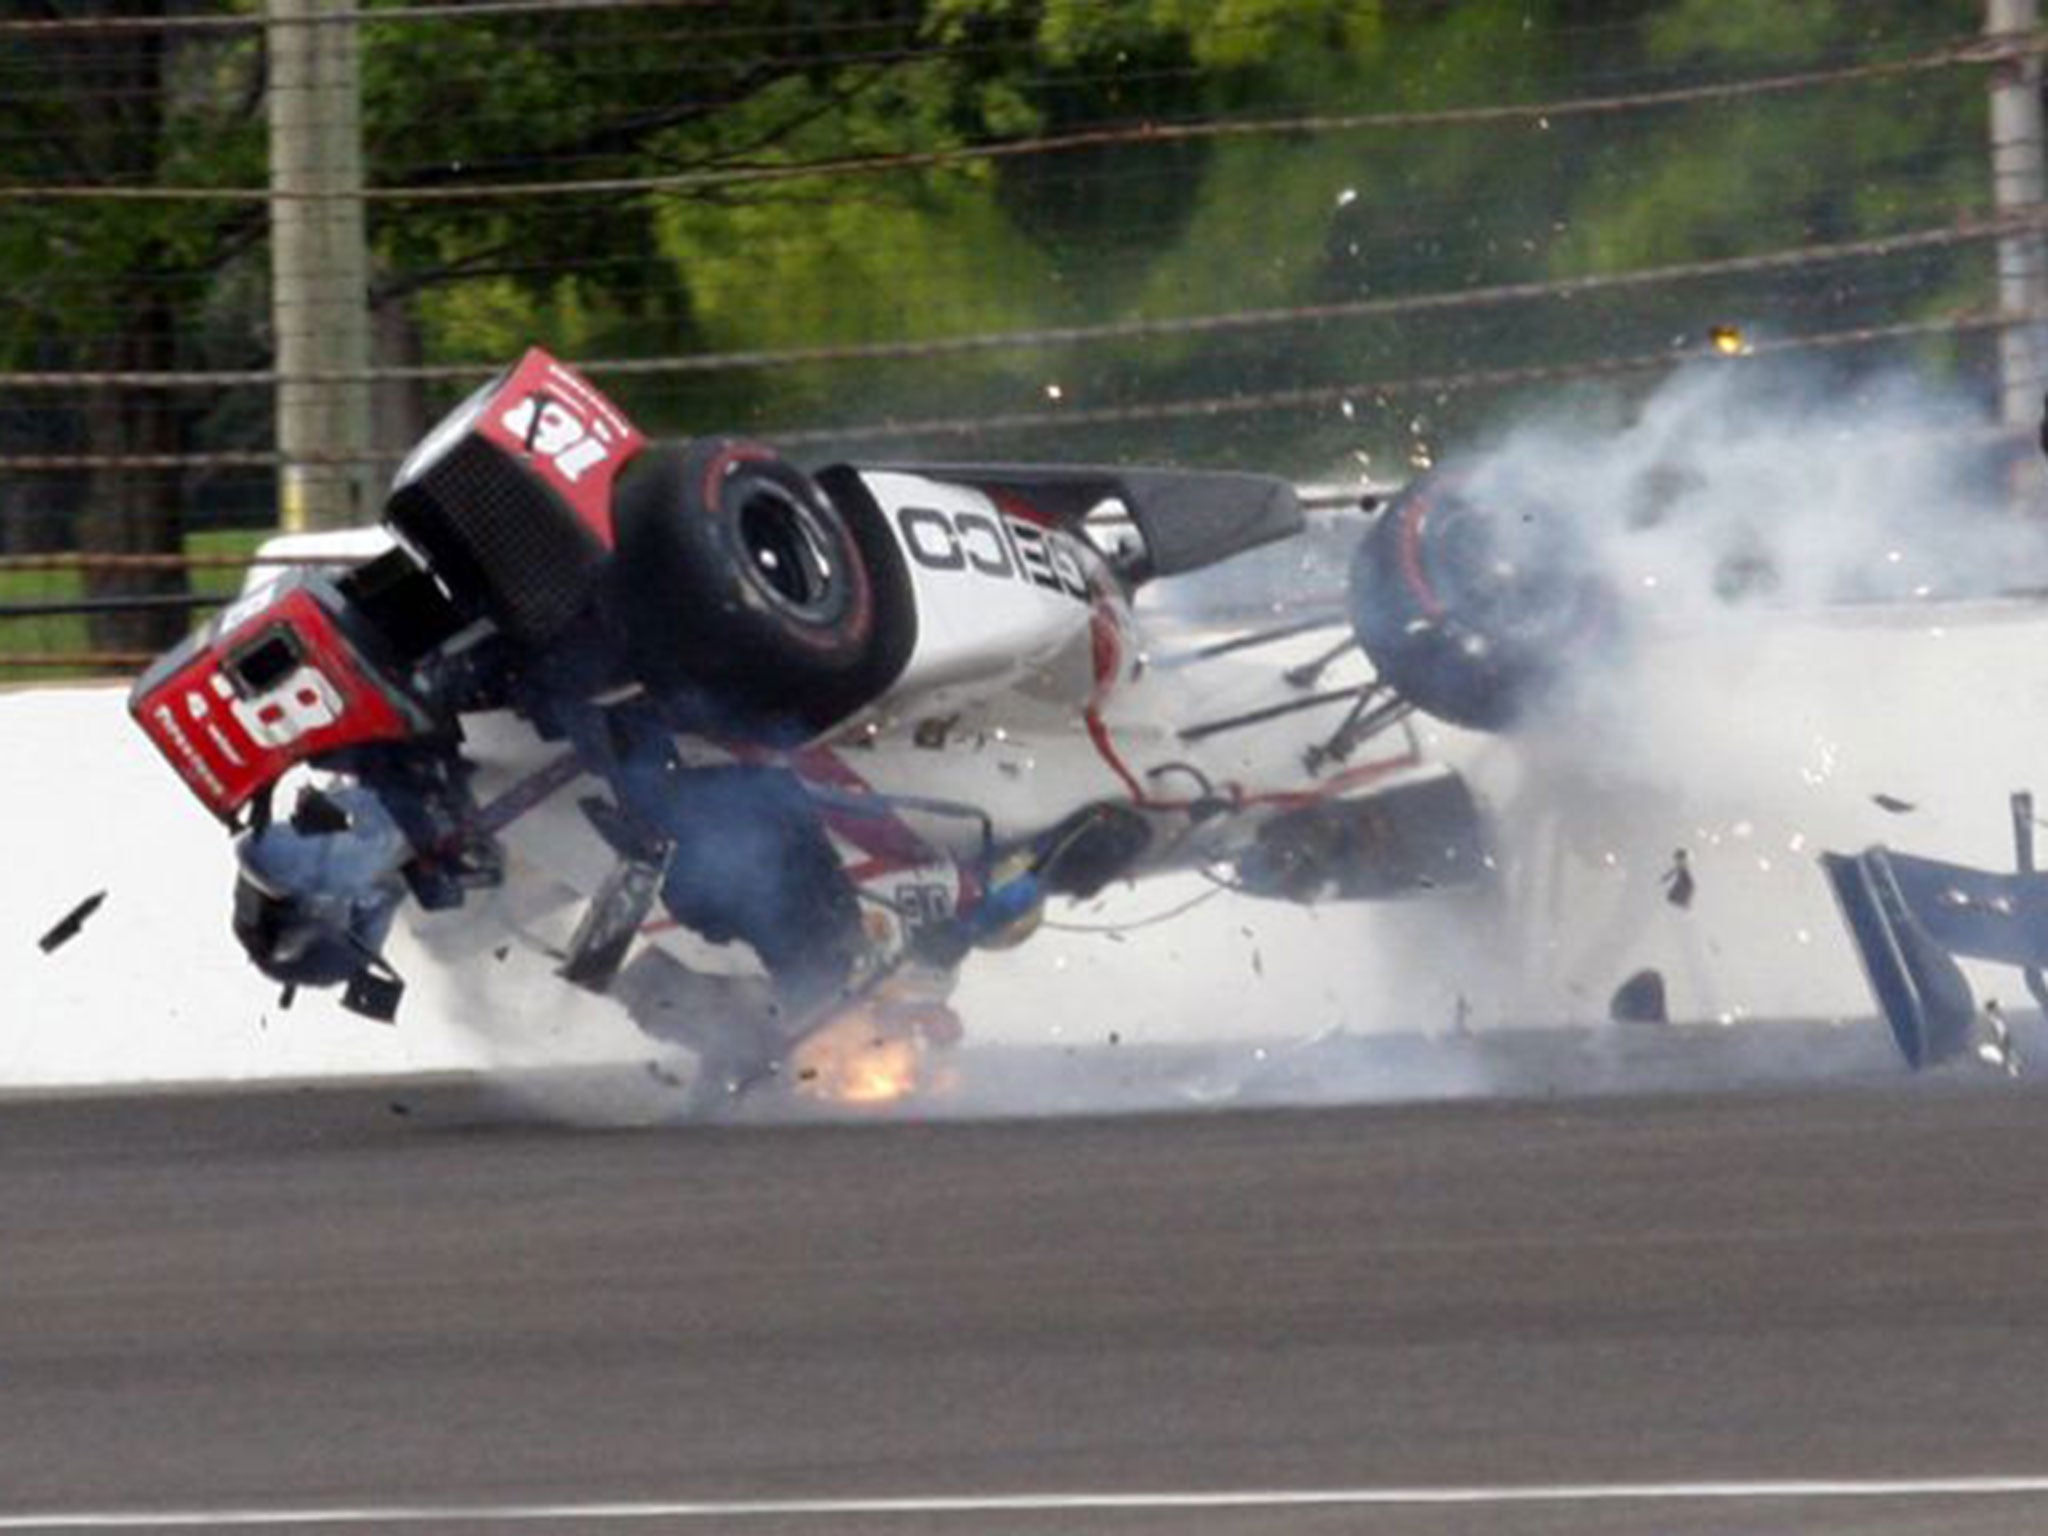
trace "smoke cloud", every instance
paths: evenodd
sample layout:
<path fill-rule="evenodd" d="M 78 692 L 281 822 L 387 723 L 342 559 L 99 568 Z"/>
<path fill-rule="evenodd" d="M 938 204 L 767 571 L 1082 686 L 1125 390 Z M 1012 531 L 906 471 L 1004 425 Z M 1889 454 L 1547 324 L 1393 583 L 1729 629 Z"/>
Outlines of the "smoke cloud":
<path fill-rule="evenodd" d="M 2048 574 L 2039 506 L 2014 497 L 2015 467 L 1980 412 L 1965 399 L 1901 374 L 1850 380 L 1818 370 L 1743 358 L 1679 373 L 1635 407 L 1527 417 L 1446 463 L 1472 500 L 1589 562 L 1614 600 L 1615 616 L 1569 664 L 1555 708 L 1507 741 L 1461 743 L 1436 733 L 1493 806 L 1503 871 L 1494 966 L 1477 984 L 1489 1021 L 1600 1020 L 1618 983 L 1647 966 L 1668 983 L 1673 1018 L 1738 1023 L 1766 1016 L 1857 1016 L 1869 1010 L 1813 864 L 1817 851 L 1900 837 L 1889 809 L 1908 799 L 1932 812 L 1904 834 L 1955 839 L 1981 819 L 1995 834 L 2006 775 L 2025 768 L 1961 749 L 2005 732 L 1997 684 L 2025 654 L 1984 599 L 2040 588 Z M 1445 967 L 1472 980 L 1454 934 L 1418 948 L 1417 985 L 1442 987 Z M 1948 856 L 2002 858 L 1993 840 L 1946 846 Z"/>
<path fill-rule="evenodd" d="M 1742 358 L 1677 373 L 1628 416 L 1597 410 L 1524 418 L 1491 442 L 1451 460 L 1476 497 L 1557 522 L 1589 545 L 1624 597 L 1666 624 L 1738 620 L 1748 612 L 1850 602 L 1975 598 L 2039 583 L 2047 572 L 2039 523 L 2014 515 L 2008 461 L 1981 413 L 1971 402 L 1902 373 L 1851 381 L 1792 363 Z"/>

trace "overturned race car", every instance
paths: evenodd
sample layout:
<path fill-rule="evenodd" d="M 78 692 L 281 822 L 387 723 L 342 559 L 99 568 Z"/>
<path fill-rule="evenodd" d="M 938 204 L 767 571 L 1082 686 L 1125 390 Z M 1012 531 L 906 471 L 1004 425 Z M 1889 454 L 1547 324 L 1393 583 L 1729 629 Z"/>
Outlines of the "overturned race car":
<path fill-rule="evenodd" d="M 1171 621 L 1174 588 L 1232 557 L 1305 539 L 1310 522 L 1288 482 L 1247 473 L 1007 464 L 831 464 L 806 472 L 761 444 L 718 437 L 654 446 L 580 374 L 537 350 L 472 395 L 417 445 L 394 479 L 376 554 L 343 567 L 308 562 L 251 591 L 147 671 L 130 696 L 133 718 L 237 843 L 233 930 L 256 965 L 287 988 L 337 986 L 357 1012 L 392 1018 L 404 989 L 383 952 L 401 905 L 445 912 L 538 867 L 580 903 L 555 967 L 567 983 L 616 995 L 644 1030 L 693 1050 L 707 1093 L 810 1077 L 805 1047 L 845 1017 L 928 1045 L 958 1032 L 943 999 L 969 954 L 1026 935 L 1047 903 L 1155 872 L 1197 870 L 1243 894 L 1292 901 L 1407 897 L 1484 880 L 1489 865 L 1483 815 L 1458 776 L 1423 760 L 1407 718 L 1417 708 L 1476 730 L 1505 729 L 1542 694 L 1603 604 L 1597 587 L 1508 546 L 1513 537 L 1440 485 L 1343 511 L 1349 580 L 1319 608 L 1193 633 Z M 1324 630 L 1331 642 L 1306 662 L 1273 663 L 1274 646 Z"/>

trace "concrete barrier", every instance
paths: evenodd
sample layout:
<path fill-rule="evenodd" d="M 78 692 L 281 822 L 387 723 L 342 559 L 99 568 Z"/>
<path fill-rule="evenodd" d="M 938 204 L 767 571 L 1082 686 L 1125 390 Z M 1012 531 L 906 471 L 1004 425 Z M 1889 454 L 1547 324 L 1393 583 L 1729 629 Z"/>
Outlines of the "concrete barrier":
<path fill-rule="evenodd" d="M 1028 1046 L 1308 1038 L 1332 1029 L 1426 1033 L 1605 1020 L 1615 987 L 1645 968 L 1658 971 L 1674 1021 L 1826 1018 L 1875 1030 L 1862 980 L 1814 861 L 1820 850 L 1876 843 L 2001 866 L 2010 858 L 2005 796 L 2018 787 L 2048 788 L 2048 605 L 2015 602 L 1775 617 L 1737 632 L 1664 637 L 1647 648 L 1626 691 L 1567 729 L 1509 742 L 1423 725 L 1423 745 L 1465 771 L 1495 816 L 1499 889 L 1383 906 L 1302 910 L 1223 895 L 1165 924 L 1122 932 L 1045 932 L 1015 952 L 972 959 L 955 1001 L 976 1037 Z M 126 720 L 121 689 L 72 687 L 0 695 L 0 844 L 10 861 L 0 905 L 0 1085 L 249 1078 L 636 1059 L 648 1051 L 614 1006 L 554 982 L 541 955 L 475 942 L 460 965 L 436 972 L 406 940 L 393 956 L 415 984 L 397 1027 L 367 1023 L 310 994 L 283 1011 L 276 990 L 246 966 L 228 931 L 228 841 Z M 1163 881 L 1112 893 L 1058 919 L 1112 930 L 1167 910 L 1202 887 Z M 45 955 L 36 939 L 83 898 L 104 889 L 107 899 L 68 943 Z M 1693 890 L 1675 903 L 1669 878 L 1681 849 Z M 2019 1000 L 2011 982 L 1984 975 L 1978 991 Z"/>

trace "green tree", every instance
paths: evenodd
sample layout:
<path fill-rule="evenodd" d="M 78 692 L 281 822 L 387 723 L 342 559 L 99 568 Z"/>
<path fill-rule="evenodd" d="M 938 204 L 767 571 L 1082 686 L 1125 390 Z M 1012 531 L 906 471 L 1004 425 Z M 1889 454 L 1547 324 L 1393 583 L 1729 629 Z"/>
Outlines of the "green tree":
<path fill-rule="evenodd" d="M 877 7 L 868 0 L 767 0 L 510 15 L 417 14 L 376 0 L 364 27 L 365 122 L 381 361 L 493 366 L 534 341 L 576 358 L 648 358 L 943 341 L 979 334 L 1424 296 L 1790 247 L 1939 223 L 1984 203 L 1982 72 L 1968 67 L 1718 103 L 1543 117 L 1534 106 L 1907 56 L 1976 29 L 1976 0 L 953 0 Z M 891 449 L 1235 460 L 1320 475 L 1363 454 L 1389 475 L 1526 396 L 1392 390 L 1283 410 L 1071 425 L 1062 413 L 1131 407 L 1653 351 L 1722 319 L 1789 330 L 1929 313 L 1985 291 L 1985 254 L 1960 252 L 1585 298 L 1093 340 L 606 377 L 627 408 L 657 432 L 782 429 L 1025 412 L 1052 416 L 1048 429 L 892 443 Z M 14 201 L 0 232 L 0 363 L 143 370 L 267 357 L 261 204 Z M 0 183 L 258 185 L 265 176 L 260 32 L 1 35 Z M 229 408 L 152 391 L 104 391 L 78 416 L 96 453 L 161 453 L 237 431 L 264 440 L 268 404 L 244 391 Z M 136 470 L 93 487 L 95 543 L 168 548 L 190 480 Z M 1515 104 L 1528 114 L 1456 125 L 1340 127 L 1330 119 Z M 115 0 L 32 0 L 45 16 L 108 17 Z M 574 196 L 522 187 L 595 181 Z M 410 403 L 404 434 L 423 427 L 423 398 Z M 1146 132 L 1231 124 L 1229 135 Z M 172 0 L 119 10 L 160 16 Z"/>
<path fill-rule="evenodd" d="M 1841 84 L 1758 105 L 1662 116 L 1632 139 L 1615 135 L 1594 146 L 1568 232 L 1553 251 L 1553 271 L 1610 272 L 1870 237 L 1941 224 L 1988 209 L 1986 81 L 1979 69 L 1954 69 Z M 1982 21 L 1978 0 L 1676 0 L 1648 18 L 1642 34 L 1646 58 L 1688 79 L 1820 69 L 1900 58 L 1970 33 Z M 1928 317 L 1981 300 L 1987 290 L 1990 249 L 1978 244 L 1902 261 L 1819 266 L 1738 288 L 1674 287 L 1629 305 L 1635 324 L 1647 331 L 1733 322 L 1767 334 Z"/>

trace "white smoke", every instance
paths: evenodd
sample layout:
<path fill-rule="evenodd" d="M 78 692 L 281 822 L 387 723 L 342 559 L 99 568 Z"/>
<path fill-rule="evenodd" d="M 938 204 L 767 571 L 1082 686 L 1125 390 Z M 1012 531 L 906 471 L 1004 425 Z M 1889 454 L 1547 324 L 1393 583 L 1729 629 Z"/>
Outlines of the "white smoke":
<path fill-rule="evenodd" d="M 1619 617 L 1570 663 L 1559 709 L 1507 742 L 1446 742 L 1497 813 L 1510 937 L 1488 1013 L 1504 1020 L 1600 1019 L 1621 980 L 1650 965 L 1669 983 L 1673 1017 L 1737 1022 L 1764 1016 L 1860 1014 L 1868 1009 L 1813 865 L 1817 852 L 1901 836 L 1953 837 L 1966 816 L 1997 831 L 2005 774 L 2027 770 L 1961 751 L 1971 735 L 2007 734 L 1992 657 L 2021 655 L 1970 600 L 2043 585 L 2042 506 L 2026 503 L 1984 418 L 1963 398 L 1900 374 L 1849 382 L 1815 371 L 1739 359 L 1678 374 L 1631 411 L 1528 417 L 1446 465 L 1473 502 L 1594 563 Z M 1930 812 L 1905 829 L 1873 804 L 1906 799 Z M 1671 901 L 1673 864 L 1685 858 L 1698 901 Z"/>
<path fill-rule="evenodd" d="M 1990 425 L 1968 400 L 1901 373 L 1847 383 L 1809 368 L 1750 359 L 1697 367 L 1675 375 L 1620 421 L 1581 411 L 1520 420 L 1493 442 L 1452 461 L 1476 499 L 1562 521 L 1591 545 L 1623 596 L 1670 625 L 1710 622 L 1750 610 L 1872 600 L 1925 601 L 1986 595 L 2043 579 L 2043 546 L 2038 524 L 2016 513 Z"/>

